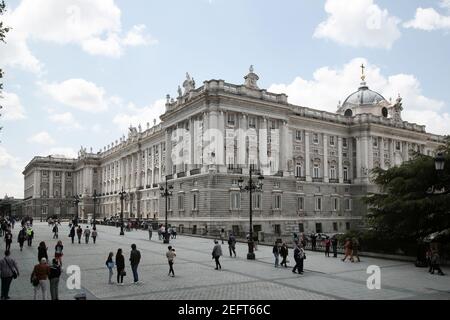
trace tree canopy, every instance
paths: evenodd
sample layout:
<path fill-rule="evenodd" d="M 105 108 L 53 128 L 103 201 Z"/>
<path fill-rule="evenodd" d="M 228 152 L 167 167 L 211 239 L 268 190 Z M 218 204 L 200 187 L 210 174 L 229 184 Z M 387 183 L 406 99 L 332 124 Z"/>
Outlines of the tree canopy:
<path fill-rule="evenodd" d="M 386 238 L 409 241 L 416 241 L 436 232 L 450 228 L 450 194 L 429 194 L 430 187 L 437 186 L 450 190 L 450 140 L 447 136 L 446 143 L 439 151 L 444 153 L 445 159 L 445 166 L 443 172 L 437 172 L 435 168 L 434 157 L 415 153 L 413 159 L 397 167 L 393 167 L 387 170 L 379 168 L 372 170 L 372 179 L 378 186 L 380 192 L 367 195 L 364 200 L 369 204 L 369 212 L 367 216 L 367 224 L 371 230 Z"/>

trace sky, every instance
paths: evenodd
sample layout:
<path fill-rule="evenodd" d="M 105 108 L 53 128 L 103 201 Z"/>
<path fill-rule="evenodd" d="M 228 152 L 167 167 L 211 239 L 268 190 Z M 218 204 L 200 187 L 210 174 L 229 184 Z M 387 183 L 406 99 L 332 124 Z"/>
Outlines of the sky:
<path fill-rule="evenodd" d="M 222 79 L 229 83 L 242 84 L 251 64 L 259 77 L 259 87 L 287 94 L 291 103 L 335 113 L 338 104 L 359 87 L 362 62 L 365 66 L 366 80 L 369 88 L 395 100 L 399 94 L 403 100 L 403 120 L 427 126 L 427 132 L 450 135 L 450 0 L 282 0 L 278 1 L 258 0 L 6 0 L 8 11 L 0 19 L 13 29 L 7 34 L 6 44 L 0 44 L 0 68 L 4 70 L 4 88 L 0 102 L 3 107 L 0 123 L 0 196 L 6 195 L 23 198 L 23 169 L 34 156 L 61 155 L 75 158 L 81 146 L 98 151 L 122 136 L 130 125 L 153 123 L 163 113 L 166 94 L 177 96 L 177 88 L 184 80 L 187 71 L 196 80 L 197 86 L 210 79 Z"/>

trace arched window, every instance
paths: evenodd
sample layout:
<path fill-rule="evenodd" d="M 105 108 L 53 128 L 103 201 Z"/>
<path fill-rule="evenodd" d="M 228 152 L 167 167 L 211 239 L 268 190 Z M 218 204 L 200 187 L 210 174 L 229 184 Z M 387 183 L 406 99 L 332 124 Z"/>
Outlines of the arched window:
<path fill-rule="evenodd" d="M 388 117 L 388 111 L 386 107 L 383 107 L 382 110 L 382 116 L 386 118 Z"/>
<path fill-rule="evenodd" d="M 351 109 L 347 109 L 344 114 L 344 116 L 348 117 L 352 117 L 353 113 Z"/>

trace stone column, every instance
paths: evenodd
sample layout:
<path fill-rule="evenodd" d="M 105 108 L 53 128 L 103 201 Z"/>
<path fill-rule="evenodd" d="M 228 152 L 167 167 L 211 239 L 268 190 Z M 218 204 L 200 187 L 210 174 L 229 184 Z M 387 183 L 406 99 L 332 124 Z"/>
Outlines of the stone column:
<path fill-rule="evenodd" d="M 306 131 L 305 132 L 305 177 L 307 182 L 312 182 L 311 174 L 311 170 L 310 166 L 311 162 L 310 155 L 310 133 Z"/>
<path fill-rule="evenodd" d="M 225 119 L 223 110 L 220 110 L 218 115 L 217 128 L 218 131 L 216 139 L 217 139 L 216 161 L 219 166 L 220 164 L 220 168 L 219 171 L 221 171 L 226 172 L 225 159 L 225 136 L 226 138 L 225 131 Z"/>
<path fill-rule="evenodd" d="M 367 139 L 367 153 L 368 165 L 367 167 L 369 171 L 372 169 L 373 169 L 373 139 L 377 139 L 378 138 L 369 136 Z"/>
<path fill-rule="evenodd" d="M 190 162 L 188 165 L 188 170 L 190 170 L 194 169 L 196 164 L 195 161 L 195 138 L 196 132 L 195 125 L 195 121 L 193 117 L 192 116 L 189 120 L 189 129 L 190 127 L 189 133 L 190 145 L 189 156 Z"/>
<path fill-rule="evenodd" d="M 148 148 L 147 148 L 143 151 L 144 153 L 144 182 L 143 184 L 144 188 L 147 188 L 148 183 L 149 185 L 148 178 Z"/>
<path fill-rule="evenodd" d="M 53 172 L 54 174 L 53 170 L 50 170 L 49 173 L 49 198 L 53 198 L 54 197 L 53 192 L 54 192 L 53 187 L 53 182 L 54 184 L 53 177 Z"/>
<path fill-rule="evenodd" d="M 66 174 L 63 170 L 61 173 L 61 198 L 65 198 L 65 176 Z"/>
<path fill-rule="evenodd" d="M 268 165 L 269 165 L 267 153 L 267 118 L 264 117 L 260 127 L 259 130 L 259 158 L 260 166 L 262 169 L 262 174 L 264 175 L 269 174 Z"/>
<path fill-rule="evenodd" d="M 381 169 L 385 169 L 385 155 L 384 142 L 384 138 L 382 137 L 380 137 L 379 142 L 380 153 L 379 151 L 380 159 L 380 167 Z"/>
<path fill-rule="evenodd" d="M 361 145 L 361 139 L 360 137 L 356 137 L 356 177 L 358 180 L 358 182 L 361 178 L 361 172 L 362 160 Z"/>
<path fill-rule="evenodd" d="M 342 151 L 343 147 L 342 142 L 342 137 L 339 136 L 338 139 L 338 173 L 339 183 L 343 183 L 343 162 Z"/>
<path fill-rule="evenodd" d="M 165 139 L 166 146 L 165 157 L 165 164 L 166 170 L 165 175 L 169 175 L 173 173 L 172 162 L 172 157 L 171 159 L 172 153 L 172 130 L 173 129 L 169 128 L 166 130 Z M 162 155 L 162 149 L 160 149 L 161 153 Z"/>
<path fill-rule="evenodd" d="M 142 150 L 139 150 L 136 156 L 138 160 L 137 165 L 137 180 L 136 187 L 138 188 L 142 186 Z"/>
<path fill-rule="evenodd" d="M 395 141 L 392 139 L 390 139 L 390 162 L 391 166 L 390 166 L 391 168 L 395 166 L 395 152 L 394 154 L 395 146 Z"/>
<path fill-rule="evenodd" d="M 158 182 L 160 182 L 162 181 L 161 176 L 162 178 L 162 157 L 163 143 L 160 143 L 158 147 L 159 165 L 159 177 L 157 178 Z M 166 157 L 167 155 L 167 148 L 166 150 Z M 167 173 L 167 168 L 166 171 Z"/>
<path fill-rule="evenodd" d="M 280 162 L 280 169 L 283 173 L 287 172 L 287 143 L 288 145 L 287 139 L 288 141 L 287 134 L 288 136 L 287 127 L 287 122 L 282 120 L 280 133 L 279 137 L 280 155 L 279 164 Z"/>
<path fill-rule="evenodd" d="M 238 149 L 237 147 L 238 157 L 238 165 L 242 167 L 243 168 L 245 168 L 247 163 L 246 146 L 246 134 L 247 126 L 246 115 L 242 114 L 239 118 L 238 139 L 237 144 L 238 142 Z"/>
<path fill-rule="evenodd" d="M 40 196 L 40 192 L 37 191 L 41 191 L 38 189 L 38 185 L 40 185 L 39 173 L 38 169 L 35 169 L 34 172 L 33 177 L 34 175 L 33 192 L 33 198 L 39 198 Z"/>
<path fill-rule="evenodd" d="M 323 134 L 323 149 L 324 155 L 323 159 L 324 163 L 323 167 L 324 173 L 323 172 L 324 182 L 329 182 L 328 162 L 328 138 L 326 134 Z"/>

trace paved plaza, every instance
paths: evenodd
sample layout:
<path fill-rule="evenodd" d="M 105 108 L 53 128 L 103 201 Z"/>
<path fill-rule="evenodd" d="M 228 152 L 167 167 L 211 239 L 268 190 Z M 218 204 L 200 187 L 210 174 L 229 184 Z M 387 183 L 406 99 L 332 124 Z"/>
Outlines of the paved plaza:
<path fill-rule="evenodd" d="M 443 269 L 447 276 L 430 275 L 425 268 L 418 268 L 409 262 L 397 261 L 362 257 L 360 263 L 345 263 L 335 258 L 326 258 L 323 253 L 307 251 L 304 275 L 293 274 L 290 268 L 274 268 L 273 263 L 272 248 L 268 246 L 259 246 L 256 254 L 257 260 L 251 261 L 246 260 L 247 244 L 237 243 L 237 258 L 230 258 L 228 254 L 228 246 L 226 242 L 222 247 L 224 255 L 221 259 L 222 271 L 216 271 L 211 255 L 214 240 L 196 237 L 180 236 L 170 241 L 177 251 L 174 267 L 176 278 L 168 277 L 168 264 L 165 256 L 167 245 L 158 240 L 157 232 L 153 232 L 153 239 L 149 241 L 147 231 L 137 231 L 125 232 L 125 236 L 120 236 L 118 227 L 98 226 L 99 235 L 96 244 L 71 244 L 68 225 L 64 223 L 60 228 L 59 237 L 64 243 L 63 267 L 78 265 L 81 269 L 81 286 L 88 299 L 140 300 L 179 299 L 206 300 L 210 299 L 243 300 L 254 299 L 297 300 L 326 299 L 450 299 L 450 271 L 448 267 Z M 33 299 L 33 288 L 30 282 L 30 277 L 33 265 L 37 263 L 37 244 L 44 240 L 49 248 L 49 258 L 53 255 L 56 242 L 49 226 L 43 223 L 34 223 L 35 237 L 32 248 L 25 246 L 22 253 L 19 249 L 17 240 L 18 226 L 13 230 L 14 242 L 12 246 L 12 256 L 18 263 L 20 270 L 20 277 L 13 282 L 10 294 L 12 299 Z M 108 271 L 104 265 L 109 251 L 115 252 L 121 247 L 124 252 L 127 275 L 122 286 L 108 284 Z M 136 244 L 142 256 L 139 268 L 140 285 L 132 284 L 133 279 L 131 269 L 128 261 L 132 243 Z M 367 288 L 366 281 L 369 276 L 366 272 L 368 265 L 378 265 L 381 269 L 381 290 L 371 290 Z M 60 299 L 72 299 L 80 290 L 69 290 L 66 286 L 67 273 L 63 273 L 60 284 Z M 291 249 L 289 253 L 292 266 L 293 258 Z"/>

